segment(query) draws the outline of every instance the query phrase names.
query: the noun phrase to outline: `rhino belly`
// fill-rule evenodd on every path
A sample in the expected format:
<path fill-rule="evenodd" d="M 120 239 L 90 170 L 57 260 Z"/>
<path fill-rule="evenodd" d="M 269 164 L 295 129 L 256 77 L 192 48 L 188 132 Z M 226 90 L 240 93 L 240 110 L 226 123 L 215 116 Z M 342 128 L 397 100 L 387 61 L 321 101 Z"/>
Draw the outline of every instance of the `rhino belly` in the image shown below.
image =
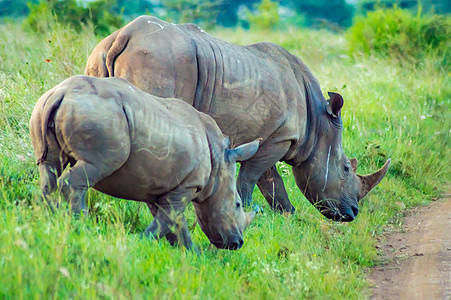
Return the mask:
<path fill-rule="evenodd" d="M 125 199 L 148 202 L 153 202 L 160 196 L 165 194 L 177 188 L 183 183 L 184 186 L 202 186 L 204 179 L 202 174 L 206 173 L 199 164 L 199 160 L 189 153 L 181 151 L 176 147 L 169 149 L 162 147 L 158 149 L 139 147 L 135 146 L 128 159 L 124 165 L 109 176 L 97 183 L 94 187 L 95 189 L 112 196 Z"/>

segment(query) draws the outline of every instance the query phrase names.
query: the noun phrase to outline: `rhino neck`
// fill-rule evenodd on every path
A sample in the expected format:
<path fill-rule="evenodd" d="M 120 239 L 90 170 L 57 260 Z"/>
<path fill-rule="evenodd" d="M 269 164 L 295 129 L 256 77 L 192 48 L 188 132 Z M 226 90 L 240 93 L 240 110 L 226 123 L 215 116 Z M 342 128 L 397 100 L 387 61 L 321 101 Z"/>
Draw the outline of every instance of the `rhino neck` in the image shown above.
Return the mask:
<path fill-rule="evenodd" d="M 305 74 L 303 74 L 302 78 L 305 89 L 305 93 L 306 113 L 304 122 L 305 126 L 300 126 L 300 128 L 305 127 L 304 131 L 300 133 L 301 138 L 299 140 L 289 151 L 285 157 L 286 157 L 285 161 L 292 166 L 298 166 L 304 162 L 315 152 L 321 131 L 321 118 L 325 116 L 324 109 L 326 101 L 321 92 L 319 83 L 308 70 L 304 70 Z"/>
<path fill-rule="evenodd" d="M 216 84 L 216 80 L 219 73 L 221 75 L 220 71 L 223 67 L 223 62 L 215 57 L 215 50 L 219 58 L 222 49 L 208 39 L 199 38 L 196 33 L 195 35 L 189 30 L 185 32 L 195 41 L 193 45 L 195 49 L 195 54 L 197 66 L 197 70 L 196 79 L 197 77 L 196 89 L 192 105 L 201 112 L 208 113 L 210 109 L 214 95 Z"/>
<path fill-rule="evenodd" d="M 245 101 L 242 105 L 250 105 L 252 101 L 261 96 L 262 90 L 261 86 L 262 82 L 261 79 L 263 71 L 262 62 L 256 55 L 255 51 L 248 51 L 253 47 L 243 47 L 220 40 L 203 32 L 188 30 L 185 33 L 192 39 L 195 50 L 195 54 L 197 66 L 197 83 L 192 105 L 197 109 L 212 116 L 219 116 L 224 115 L 225 105 L 234 108 L 240 100 Z"/>
<path fill-rule="evenodd" d="M 220 184 L 219 177 L 219 173 L 221 166 L 221 160 L 224 154 L 224 151 L 222 145 L 222 141 L 225 139 L 222 133 L 217 127 L 215 123 L 206 125 L 207 129 L 207 137 L 209 152 L 209 160 L 206 159 L 211 165 L 209 177 L 207 182 L 203 188 L 199 191 L 195 197 L 195 202 L 200 203 L 204 202 L 206 199 L 210 198 L 213 193 L 217 188 L 217 185 Z"/>

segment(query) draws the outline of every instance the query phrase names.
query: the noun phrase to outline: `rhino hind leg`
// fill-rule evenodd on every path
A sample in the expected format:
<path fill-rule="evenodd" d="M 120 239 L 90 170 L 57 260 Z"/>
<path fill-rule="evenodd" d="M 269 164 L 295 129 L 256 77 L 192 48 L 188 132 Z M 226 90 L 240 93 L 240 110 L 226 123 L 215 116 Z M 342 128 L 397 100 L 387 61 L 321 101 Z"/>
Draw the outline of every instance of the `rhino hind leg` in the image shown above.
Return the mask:
<path fill-rule="evenodd" d="M 279 212 L 283 212 L 294 213 L 295 209 L 291 203 L 288 197 L 282 178 L 278 172 L 276 166 L 274 165 L 266 171 L 258 180 L 257 185 L 268 203 L 272 209 Z"/>
<path fill-rule="evenodd" d="M 196 250 L 192 242 L 185 217 L 184 217 L 183 213 L 187 205 L 192 199 L 194 192 L 192 189 L 184 190 L 180 187 L 160 197 L 155 204 L 148 204 L 150 210 L 155 219 L 152 222 L 146 229 L 144 233 L 147 236 L 152 236 L 159 239 L 166 237 L 172 246 L 177 244 L 185 246 L 188 250 L 192 249 Z"/>
<path fill-rule="evenodd" d="M 64 197 L 70 204 L 72 212 L 76 214 L 80 213 L 82 210 L 86 212 L 86 206 L 84 196 L 88 188 L 93 186 L 104 177 L 97 167 L 84 161 L 78 160 L 73 167 L 66 169 L 58 179 L 58 186 Z"/>
<path fill-rule="evenodd" d="M 39 165 L 40 181 L 41 190 L 43 198 L 48 205 L 51 211 L 54 212 L 54 203 L 49 199 L 49 195 L 56 190 L 57 186 L 57 176 L 58 172 L 57 167 L 57 163 L 44 162 Z"/>

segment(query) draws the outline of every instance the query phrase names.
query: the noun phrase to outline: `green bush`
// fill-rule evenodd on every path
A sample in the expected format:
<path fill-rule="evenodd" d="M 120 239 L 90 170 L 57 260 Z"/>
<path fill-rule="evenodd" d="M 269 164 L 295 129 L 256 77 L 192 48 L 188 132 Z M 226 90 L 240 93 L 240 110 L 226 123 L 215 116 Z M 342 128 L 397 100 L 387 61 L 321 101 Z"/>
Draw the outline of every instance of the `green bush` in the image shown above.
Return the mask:
<path fill-rule="evenodd" d="M 86 6 L 75 0 L 46 0 L 35 4 L 29 3 L 30 13 L 24 22 L 24 26 L 38 32 L 46 32 L 50 30 L 54 22 L 68 25 L 79 31 L 89 23 L 93 23 L 95 30 L 95 34 L 104 35 L 111 33 L 112 29 L 121 27 L 124 24 L 122 16 L 116 15 L 113 10 L 115 4 L 115 0 L 99 0 L 87 3 Z"/>
<path fill-rule="evenodd" d="M 422 60 L 427 56 L 436 56 L 439 60 L 439 64 L 444 67 L 448 66 L 450 62 L 451 50 L 450 38 L 451 34 L 451 18 L 446 16 L 431 15 L 427 16 L 415 15 L 406 10 L 395 8 L 393 9 L 379 9 L 368 13 L 366 17 L 361 16 L 356 18 L 353 25 L 348 31 L 348 38 L 351 53 L 361 53 L 369 55 L 375 54 L 378 55 L 397 58 L 413 62 Z"/>
<path fill-rule="evenodd" d="M 278 3 L 270 0 L 263 0 L 256 6 L 256 13 L 253 13 L 247 10 L 246 16 L 250 26 L 252 29 L 269 30 L 274 28 L 279 22 L 280 18 L 278 10 Z"/>
<path fill-rule="evenodd" d="M 216 26 L 215 22 L 220 12 L 220 8 L 224 1 L 220 0 L 166 0 L 160 2 L 163 9 L 156 13 L 158 16 L 168 21 L 176 23 L 193 23 L 206 29 L 211 29 Z"/>

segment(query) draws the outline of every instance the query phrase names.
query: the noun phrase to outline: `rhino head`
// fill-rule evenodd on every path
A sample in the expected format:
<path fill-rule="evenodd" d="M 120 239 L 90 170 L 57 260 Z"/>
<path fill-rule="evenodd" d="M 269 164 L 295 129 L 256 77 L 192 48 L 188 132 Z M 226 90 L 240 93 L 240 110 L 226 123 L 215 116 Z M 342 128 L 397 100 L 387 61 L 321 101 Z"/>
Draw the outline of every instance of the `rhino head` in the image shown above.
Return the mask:
<path fill-rule="evenodd" d="M 256 153 L 258 149 L 260 141 L 258 140 L 230 149 L 230 142 L 228 138 L 225 138 L 221 152 L 215 159 L 217 166 L 217 171 L 213 179 L 212 189 L 213 191 L 209 197 L 200 202 L 194 202 L 194 204 L 200 227 L 210 240 L 217 248 L 235 250 L 240 248 L 243 244 L 242 234 L 255 216 L 255 212 L 250 212 L 244 213 L 241 199 L 237 191 L 236 184 L 236 162 L 248 159 Z"/>
<path fill-rule="evenodd" d="M 309 201 L 326 217 L 333 220 L 349 222 L 354 220 L 358 213 L 358 203 L 364 196 L 382 180 L 386 173 L 390 164 L 391 159 L 388 159 L 382 168 L 375 173 L 361 176 L 356 173 L 357 167 L 357 160 L 353 158 L 348 159 L 343 150 L 342 145 L 342 125 L 340 111 L 343 105 L 343 99 L 340 94 L 329 92 L 329 98 L 328 103 L 318 117 L 316 142 L 312 152 L 308 159 L 299 165 L 293 167 L 293 173 L 296 183 Z"/>

